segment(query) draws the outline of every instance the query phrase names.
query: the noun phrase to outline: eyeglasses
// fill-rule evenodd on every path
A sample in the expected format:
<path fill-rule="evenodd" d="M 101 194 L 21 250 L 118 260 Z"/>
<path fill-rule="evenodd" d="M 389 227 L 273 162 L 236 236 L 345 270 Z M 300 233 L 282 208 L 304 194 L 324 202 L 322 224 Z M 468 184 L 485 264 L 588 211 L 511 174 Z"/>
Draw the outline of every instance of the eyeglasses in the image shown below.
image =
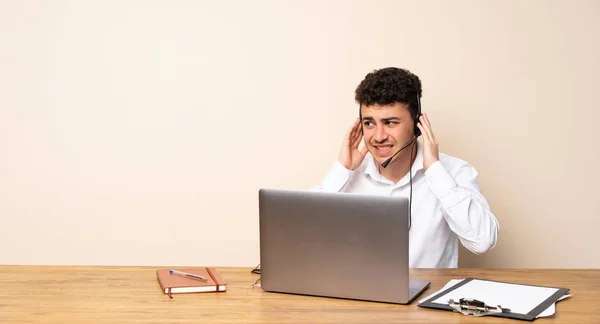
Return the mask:
<path fill-rule="evenodd" d="M 261 274 L 260 264 L 258 264 L 252 271 L 251 269 L 251 273 L 256 274 Z M 255 282 L 253 285 L 253 287 L 261 287 L 260 280 L 261 282 L 261 278 L 259 277 Z"/>

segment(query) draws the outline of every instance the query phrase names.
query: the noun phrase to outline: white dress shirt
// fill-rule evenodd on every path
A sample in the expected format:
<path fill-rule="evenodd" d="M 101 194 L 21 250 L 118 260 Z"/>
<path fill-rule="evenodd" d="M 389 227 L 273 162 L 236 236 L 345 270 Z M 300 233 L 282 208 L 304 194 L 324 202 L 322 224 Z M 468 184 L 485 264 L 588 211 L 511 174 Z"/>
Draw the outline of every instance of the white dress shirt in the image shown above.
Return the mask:
<path fill-rule="evenodd" d="M 443 153 L 439 153 L 439 160 L 433 164 L 425 171 L 423 167 L 423 159 L 422 144 L 417 142 L 417 155 L 412 167 L 412 209 L 411 226 L 409 237 L 409 268 L 458 268 L 458 239 L 469 250 L 477 254 L 483 253 L 495 247 L 499 230 L 498 221 L 491 211 L 487 201 L 480 191 L 476 170 L 466 162 L 460 159 Z M 409 198 L 409 173 L 396 184 L 382 176 L 372 155 L 368 152 L 361 165 L 354 171 L 349 170 L 336 161 L 321 184 L 311 189 L 316 191 L 376 194 L 405 197 Z"/>

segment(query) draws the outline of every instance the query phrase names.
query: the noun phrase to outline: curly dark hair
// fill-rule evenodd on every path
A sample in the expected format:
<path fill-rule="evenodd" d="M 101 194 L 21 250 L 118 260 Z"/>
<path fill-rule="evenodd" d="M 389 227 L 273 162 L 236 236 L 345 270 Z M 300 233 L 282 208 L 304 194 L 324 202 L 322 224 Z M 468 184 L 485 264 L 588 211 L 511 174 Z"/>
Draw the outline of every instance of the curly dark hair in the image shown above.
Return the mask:
<path fill-rule="evenodd" d="M 417 101 L 416 96 L 422 97 L 421 81 L 418 76 L 405 69 L 393 67 L 388 67 L 383 69 L 375 70 L 367 74 L 363 81 L 357 87 L 355 93 L 355 101 L 361 105 L 369 106 L 375 104 L 382 105 L 386 105 L 398 102 L 408 104 L 412 118 L 416 118 L 417 112 Z"/>

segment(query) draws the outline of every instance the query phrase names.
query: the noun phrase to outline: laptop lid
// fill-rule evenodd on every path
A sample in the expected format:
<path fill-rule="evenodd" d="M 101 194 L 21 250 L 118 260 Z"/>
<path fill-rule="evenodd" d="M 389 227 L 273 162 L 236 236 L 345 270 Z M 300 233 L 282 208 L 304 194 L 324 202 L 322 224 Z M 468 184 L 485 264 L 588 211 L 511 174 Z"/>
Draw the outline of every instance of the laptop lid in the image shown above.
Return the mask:
<path fill-rule="evenodd" d="M 267 189 L 260 189 L 259 196 L 261 285 L 265 291 L 399 303 L 409 303 L 416 296 L 409 296 L 408 239 L 408 198 L 348 193 L 332 193 Z M 418 287 L 421 292 L 426 287 Z"/>

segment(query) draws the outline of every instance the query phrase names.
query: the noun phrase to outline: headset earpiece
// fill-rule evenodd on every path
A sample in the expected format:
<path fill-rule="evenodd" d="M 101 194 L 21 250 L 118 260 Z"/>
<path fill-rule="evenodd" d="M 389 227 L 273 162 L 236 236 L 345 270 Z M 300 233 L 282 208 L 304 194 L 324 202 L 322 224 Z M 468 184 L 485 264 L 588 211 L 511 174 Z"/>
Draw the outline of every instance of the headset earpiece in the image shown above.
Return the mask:
<path fill-rule="evenodd" d="M 421 135 L 421 132 L 419 128 L 418 127 L 419 120 L 421 115 L 421 108 L 420 99 L 418 94 L 418 92 L 416 96 L 417 100 L 417 116 L 414 122 L 414 133 L 415 137 L 417 137 Z"/>
<path fill-rule="evenodd" d="M 415 120 L 415 137 L 417 137 L 421 136 L 421 131 L 417 125 L 419 124 L 419 117 L 422 115 L 418 114 L 420 115 Z"/>
<path fill-rule="evenodd" d="M 417 137 L 421 135 L 421 132 L 419 128 L 418 129 L 418 125 L 419 121 L 420 113 L 415 120 L 414 125 L 414 133 L 415 137 Z"/>

